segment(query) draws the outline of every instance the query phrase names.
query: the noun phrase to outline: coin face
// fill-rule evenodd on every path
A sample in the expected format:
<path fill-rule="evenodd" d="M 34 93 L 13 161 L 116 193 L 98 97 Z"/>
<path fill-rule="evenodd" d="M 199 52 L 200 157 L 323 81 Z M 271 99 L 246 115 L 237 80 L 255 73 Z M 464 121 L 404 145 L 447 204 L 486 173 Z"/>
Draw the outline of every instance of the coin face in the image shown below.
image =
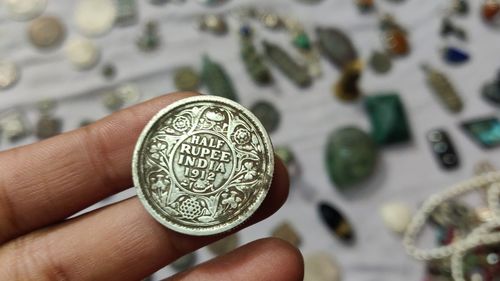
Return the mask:
<path fill-rule="evenodd" d="M 3 0 L 4 3 L 8 12 L 10 18 L 15 20 L 24 21 L 30 20 L 42 14 L 45 9 L 47 4 L 47 0 Z"/>
<path fill-rule="evenodd" d="M 147 125 L 140 136 L 134 152 L 133 161 L 133 176 L 138 196 L 149 213 L 163 225 L 175 231 L 195 236 L 210 235 L 227 231 L 239 225 L 253 214 L 263 201 L 270 187 L 274 168 L 274 158 L 271 142 L 263 127 L 252 113 L 240 105 L 227 99 L 213 96 L 197 96 L 178 101 L 161 110 Z"/>
<path fill-rule="evenodd" d="M 31 23 L 28 30 L 28 35 L 31 42 L 36 47 L 44 49 L 48 48 L 52 48 L 57 46 L 61 43 L 64 38 L 65 34 L 65 30 L 63 24 L 58 18 L 49 16 L 44 16 L 46 17 L 41 17 L 34 20 Z"/>

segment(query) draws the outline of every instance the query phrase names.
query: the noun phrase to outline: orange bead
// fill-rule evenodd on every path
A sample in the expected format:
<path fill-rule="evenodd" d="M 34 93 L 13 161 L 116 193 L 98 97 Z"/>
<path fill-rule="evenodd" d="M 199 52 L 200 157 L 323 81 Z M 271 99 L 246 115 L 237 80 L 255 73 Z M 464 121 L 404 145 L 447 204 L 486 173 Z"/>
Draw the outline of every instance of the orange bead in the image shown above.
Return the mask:
<path fill-rule="evenodd" d="M 485 20 L 490 21 L 491 21 L 499 14 L 500 10 L 500 5 L 498 2 L 494 1 L 487 1 L 483 4 L 482 9 L 482 15 Z"/>

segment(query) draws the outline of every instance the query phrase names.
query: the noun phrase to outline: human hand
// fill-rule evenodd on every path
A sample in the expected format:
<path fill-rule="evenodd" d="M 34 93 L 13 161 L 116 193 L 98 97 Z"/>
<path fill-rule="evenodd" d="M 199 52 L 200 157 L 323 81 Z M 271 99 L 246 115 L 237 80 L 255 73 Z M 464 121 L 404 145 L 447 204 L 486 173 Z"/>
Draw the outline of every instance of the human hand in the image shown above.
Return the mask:
<path fill-rule="evenodd" d="M 140 280 L 180 257 L 203 246 L 213 242 L 228 234 L 206 237 L 193 237 L 171 231 L 158 223 L 148 214 L 136 197 L 69 219 L 72 215 L 105 198 L 132 186 L 131 173 L 131 162 L 133 147 L 146 122 L 160 109 L 175 101 L 196 94 L 190 93 L 175 93 L 158 98 L 116 113 L 91 125 L 35 144 L 0 152 L 0 280 Z M 303 260 L 298 250 L 280 240 L 268 238 L 252 242 L 228 254 L 199 265 L 188 271 L 173 276 L 167 280 L 232 280 L 285 281 L 303 280 Z M 259 209 L 244 226 L 255 223 L 271 215 L 283 204 L 287 196 L 289 183 L 286 170 L 280 161 L 276 159 L 275 173 L 270 191 Z"/>

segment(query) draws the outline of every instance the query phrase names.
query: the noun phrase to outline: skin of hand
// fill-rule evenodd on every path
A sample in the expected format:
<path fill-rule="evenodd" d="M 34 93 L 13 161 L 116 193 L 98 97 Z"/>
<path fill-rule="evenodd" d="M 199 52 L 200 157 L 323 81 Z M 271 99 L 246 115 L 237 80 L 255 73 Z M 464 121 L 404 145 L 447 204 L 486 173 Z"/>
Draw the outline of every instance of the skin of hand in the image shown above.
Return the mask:
<path fill-rule="evenodd" d="M 149 119 L 162 108 L 174 101 L 197 94 L 185 92 L 166 95 L 118 112 L 88 126 L 33 144 L 0 152 L 0 280 L 35 280 L 39 281 L 70 280 L 139 280 L 151 274 L 185 254 L 211 243 L 229 234 L 204 237 L 194 237 L 174 232 L 162 226 L 149 215 L 136 197 L 119 202 L 76 217 L 71 216 L 105 198 L 132 186 L 131 171 L 132 151 L 140 133 Z M 268 281 L 298 281 L 303 279 L 303 260 L 299 251 L 287 243 L 273 238 L 266 238 L 249 243 L 231 252 L 171 277 L 166 280 Z M 235 231 L 257 222 L 273 214 L 286 200 L 289 185 L 287 171 L 277 158 L 271 189 L 259 210 L 241 227 Z"/>

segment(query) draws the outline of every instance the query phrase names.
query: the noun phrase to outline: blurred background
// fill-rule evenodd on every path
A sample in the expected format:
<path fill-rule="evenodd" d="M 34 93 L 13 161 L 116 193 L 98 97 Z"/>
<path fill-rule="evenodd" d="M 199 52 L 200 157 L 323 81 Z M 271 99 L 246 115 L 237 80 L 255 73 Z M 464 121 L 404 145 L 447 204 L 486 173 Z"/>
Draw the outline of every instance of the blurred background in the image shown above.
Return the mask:
<path fill-rule="evenodd" d="M 295 243 L 306 257 L 322 252 L 334 262 L 308 263 L 309 280 L 409 280 L 432 280 L 425 264 L 407 256 L 401 242 L 401 236 L 394 232 L 407 218 L 397 216 L 398 210 L 413 211 L 429 196 L 454 183 L 474 176 L 474 167 L 482 160 L 498 167 L 500 163 L 500 126 L 498 122 L 500 98 L 499 49 L 500 44 L 499 5 L 497 1 L 407 0 L 252 0 L 211 1 L 207 0 L 96 0 L 4 0 L 0 8 L 0 149 L 5 150 L 75 129 L 138 102 L 181 89 L 193 89 L 205 94 L 222 87 L 243 105 L 252 109 L 263 122 L 281 156 L 287 158 L 292 178 L 290 197 L 285 206 L 272 217 L 239 233 L 236 245 L 272 235 L 284 237 Z M 341 213 L 355 234 L 354 242 L 346 243 L 338 233 L 337 214 L 320 212 L 319 203 L 324 201 Z M 91 207 L 97 208 L 136 194 L 132 188 Z M 217 250 L 202 249 L 196 252 L 196 263 L 217 255 Z M 174 273 L 182 267 L 166 267 L 150 278 L 158 280 Z M 400 202 L 397 208 L 386 208 L 389 218 L 381 215 L 380 209 L 390 202 Z M 322 277 L 310 272 L 325 271 L 325 267 L 333 268 Z M 354 133 L 340 130 L 347 127 L 355 127 Z M 450 144 L 443 136 L 437 129 L 446 131 Z"/>

